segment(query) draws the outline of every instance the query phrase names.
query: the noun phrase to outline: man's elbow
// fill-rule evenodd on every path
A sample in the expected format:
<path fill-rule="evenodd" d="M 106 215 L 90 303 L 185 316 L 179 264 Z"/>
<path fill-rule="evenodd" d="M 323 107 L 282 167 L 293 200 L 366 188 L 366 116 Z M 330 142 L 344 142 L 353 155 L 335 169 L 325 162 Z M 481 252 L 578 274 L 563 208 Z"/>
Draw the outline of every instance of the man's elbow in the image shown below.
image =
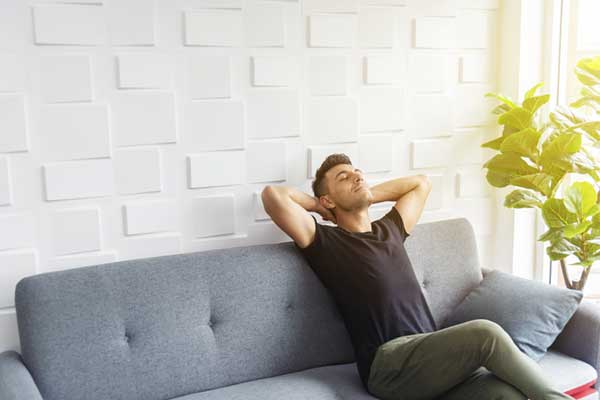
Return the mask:
<path fill-rule="evenodd" d="M 423 175 L 420 175 L 422 182 L 421 184 L 429 190 L 431 190 L 432 186 L 431 180 L 430 179 L 427 175 L 421 174 Z"/>

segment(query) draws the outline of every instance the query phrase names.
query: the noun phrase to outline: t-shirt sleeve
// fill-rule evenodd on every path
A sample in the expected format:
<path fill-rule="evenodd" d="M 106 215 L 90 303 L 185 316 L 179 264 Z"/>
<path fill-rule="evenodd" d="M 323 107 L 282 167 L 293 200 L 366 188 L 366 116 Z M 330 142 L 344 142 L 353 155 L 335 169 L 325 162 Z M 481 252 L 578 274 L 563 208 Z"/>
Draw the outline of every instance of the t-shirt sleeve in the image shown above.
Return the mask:
<path fill-rule="evenodd" d="M 314 219 L 315 227 L 315 236 L 312 242 L 306 247 L 302 249 L 294 240 L 294 245 L 306 256 L 310 257 L 318 254 L 323 245 L 323 240 L 322 227 L 317 221 L 315 217 L 311 214 L 309 215 Z"/>
<path fill-rule="evenodd" d="M 402 217 L 396 208 L 396 207 L 392 206 L 391 210 L 387 214 L 386 213 L 382 219 L 390 219 L 399 230 L 403 242 L 411 235 L 406 231 L 404 223 Z"/>

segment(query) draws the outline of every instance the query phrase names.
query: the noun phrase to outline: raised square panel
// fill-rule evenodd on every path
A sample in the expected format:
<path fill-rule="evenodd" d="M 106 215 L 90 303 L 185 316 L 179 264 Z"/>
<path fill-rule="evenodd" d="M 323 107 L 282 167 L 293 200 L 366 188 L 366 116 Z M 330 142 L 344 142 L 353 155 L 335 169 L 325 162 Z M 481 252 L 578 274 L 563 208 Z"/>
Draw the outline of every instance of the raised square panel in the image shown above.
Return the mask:
<path fill-rule="evenodd" d="M 404 94 L 402 90 L 397 88 L 363 88 L 360 93 L 361 131 L 381 131 L 402 129 L 404 126 Z"/>
<path fill-rule="evenodd" d="M 319 143 L 353 142 L 357 140 L 358 136 L 357 123 L 358 117 L 357 106 L 354 99 L 347 97 L 328 97 L 315 97 L 309 100 L 307 116 L 307 123 L 308 135 L 312 142 Z"/>
<path fill-rule="evenodd" d="M 175 120 L 174 101 L 173 94 L 166 92 L 139 92 L 137 93 L 119 93 L 114 96 L 111 102 L 112 118 L 114 122 L 115 142 L 117 146 L 162 143 L 172 143 L 176 142 Z"/>
<path fill-rule="evenodd" d="M 60 255 L 77 253 L 100 250 L 101 245 L 100 217 L 98 208 L 84 208 L 80 209 L 68 209 L 54 212 L 51 217 L 52 235 L 54 255 Z"/>
<path fill-rule="evenodd" d="M 86 55 L 50 55 L 40 57 L 41 91 L 43 101 L 47 103 L 69 102 L 82 101 L 92 101 L 90 58 Z"/>
<path fill-rule="evenodd" d="M 24 63 L 22 59 L 15 54 L 9 53 L 0 53 L 0 92 L 12 92 L 24 90 L 25 74 L 25 70 L 23 67 Z"/>
<path fill-rule="evenodd" d="M 353 47 L 356 27 L 356 16 L 340 14 L 330 14 L 328 15 L 313 15 L 309 17 L 309 47 Z"/>
<path fill-rule="evenodd" d="M 284 181 L 287 179 L 286 160 L 286 142 L 250 142 L 247 148 L 247 164 L 248 182 L 254 183 L 261 182 Z"/>
<path fill-rule="evenodd" d="M 485 93 L 493 91 L 493 87 L 489 85 L 479 84 L 469 84 L 467 85 L 457 85 L 456 94 L 456 103 L 461 105 L 455 111 L 455 127 L 462 127 L 477 126 L 488 125 L 494 121 L 494 116 L 490 111 L 498 104 L 492 99 L 485 97 Z"/>
<path fill-rule="evenodd" d="M 0 250 L 28 247 L 35 247 L 35 221 L 32 214 L 17 214 L 13 215 L 8 215 L 0 216 Z"/>
<path fill-rule="evenodd" d="M 408 62 L 409 68 L 409 84 L 413 87 L 416 92 L 442 92 L 445 88 L 445 73 L 447 60 L 445 56 L 433 54 L 413 54 L 409 56 Z"/>
<path fill-rule="evenodd" d="M 244 146 L 244 116 L 243 103 L 239 101 L 195 101 L 185 105 L 184 114 L 184 135 L 183 139 L 185 147 L 188 151 L 198 151 L 242 149 Z"/>
<path fill-rule="evenodd" d="M 253 86 L 290 86 L 293 81 L 295 81 L 296 71 L 295 66 L 289 57 L 267 56 L 263 56 L 259 57 L 252 57 Z"/>
<path fill-rule="evenodd" d="M 468 132 L 455 133 L 452 138 L 453 144 L 453 149 L 456 159 L 459 164 L 481 164 L 483 160 L 483 153 L 484 149 L 480 145 L 487 141 L 482 131 L 478 130 L 474 131 Z"/>
<path fill-rule="evenodd" d="M 106 157 L 110 156 L 110 150 L 107 107 L 103 105 L 78 104 L 76 105 L 59 105 L 43 106 L 40 111 L 39 128 L 42 153 L 45 161 L 54 161 Z"/>
<path fill-rule="evenodd" d="M 82 253 L 57 257 L 49 259 L 41 272 L 50 272 L 82 267 L 89 266 L 94 266 L 113 262 L 117 261 L 117 256 L 115 251 L 100 251 L 98 252 Z"/>
<path fill-rule="evenodd" d="M 222 10 L 214 9 L 212 10 L 198 10 L 185 12 L 185 45 L 210 46 L 233 47 L 239 47 L 242 43 L 242 31 L 243 27 L 242 14 L 240 10 Z"/>
<path fill-rule="evenodd" d="M 114 193 L 113 180 L 113 169 L 112 160 L 108 159 L 75 161 L 47 164 L 43 166 L 44 181 L 46 192 L 46 200 L 57 200 L 109 196 Z"/>
<path fill-rule="evenodd" d="M 458 34 L 457 32 L 458 47 L 466 49 L 483 49 L 489 47 L 491 40 L 488 19 L 488 14 L 484 12 L 472 11 L 464 11 L 457 17 L 457 24 Z"/>
<path fill-rule="evenodd" d="M 470 171 L 460 171 L 457 175 L 457 196 L 464 197 L 488 196 L 490 192 L 489 186 L 486 180 L 485 173 L 481 171 L 474 172 Z"/>
<path fill-rule="evenodd" d="M 96 45 L 104 43 L 106 39 L 106 30 L 104 18 L 104 11 L 102 6 L 94 5 L 80 5 L 41 4 L 33 6 L 33 16 L 35 39 L 36 44 L 92 45 Z"/>
<path fill-rule="evenodd" d="M 303 10 L 304 14 L 323 13 L 356 13 L 358 10 L 358 0 L 305 0 L 302 2 Z"/>
<path fill-rule="evenodd" d="M 415 19 L 415 48 L 454 48 L 456 44 L 456 18 L 452 17 L 421 17 Z"/>
<path fill-rule="evenodd" d="M 358 18 L 359 30 L 359 43 L 362 48 L 392 48 L 394 44 L 394 14 L 390 13 L 389 9 L 385 8 L 362 8 Z"/>
<path fill-rule="evenodd" d="M 495 216 L 497 213 L 497 206 L 494 199 L 486 197 L 471 197 L 467 198 L 458 198 L 455 200 L 454 211 L 454 217 L 465 217 L 470 223 L 474 231 L 475 235 L 490 235 L 494 233 L 495 229 Z"/>
<path fill-rule="evenodd" d="M 181 234 L 177 233 L 160 233 L 158 234 L 146 235 L 139 237 L 128 238 L 122 241 L 119 252 L 120 258 L 129 260 L 168 255 L 179 254 L 181 253 Z"/>
<path fill-rule="evenodd" d="M 123 194 L 129 194 L 153 192 L 160 192 L 162 189 L 162 163 L 160 149 L 120 149 L 115 151 L 114 158 L 115 181 L 117 186 L 118 193 Z"/>
<path fill-rule="evenodd" d="M 191 99 L 224 98 L 229 98 L 231 94 L 230 60 L 230 56 L 201 56 L 195 55 L 188 58 L 187 71 L 188 83 Z"/>
<path fill-rule="evenodd" d="M 24 99 L 23 95 L 18 94 L 8 94 L 4 95 L 0 95 L 0 132 L 3 132 L 0 136 L 0 152 L 5 152 L 28 151 L 26 131 L 26 125 Z"/>
<path fill-rule="evenodd" d="M 361 0 L 361 4 L 364 5 L 373 5 L 386 6 L 390 6 L 397 7 L 402 6 L 402 7 L 407 5 L 407 0 Z"/>
<path fill-rule="evenodd" d="M 461 0 L 460 7 L 464 9 L 499 9 L 499 0 Z"/>
<path fill-rule="evenodd" d="M 345 95 L 347 90 L 348 62 L 346 56 L 312 56 L 309 60 L 309 87 L 312 95 Z"/>
<path fill-rule="evenodd" d="M 161 88 L 166 89 L 171 87 L 172 77 L 172 64 L 167 55 L 147 54 L 127 54 L 118 56 L 118 88 L 123 89 L 150 88 Z"/>
<path fill-rule="evenodd" d="M 38 263 L 37 255 L 34 250 L 20 250 L 0 253 L 0 264 L 4 268 L 0 268 L 0 308 L 14 307 L 15 289 L 17 283 L 23 278 L 35 274 Z"/>
<path fill-rule="evenodd" d="M 424 210 L 430 210 L 441 209 L 443 206 L 443 200 L 445 181 L 444 183 L 443 175 L 435 175 L 427 174 L 432 186 L 432 190 L 427 198 L 425 205 Z"/>
<path fill-rule="evenodd" d="M 178 227 L 178 220 L 177 203 L 174 201 L 167 201 L 161 200 L 159 201 L 149 201 L 132 203 L 124 205 L 125 221 L 125 231 L 126 235 L 131 235 L 167 231 L 176 231 Z"/>
<path fill-rule="evenodd" d="M 243 172 L 244 172 L 246 165 L 245 151 L 220 151 L 218 152 L 209 152 L 198 154 L 188 156 L 189 188 L 194 188 L 237 185 L 242 184 L 244 180 Z"/>
<path fill-rule="evenodd" d="M 351 143 L 349 144 L 340 144 L 325 146 L 313 146 L 308 149 L 309 153 L 308 156 L 309 160 L 308 165 L 308 172 L 307 174 L 309 179 L 314 179 L 317 170 L 329 155 L 336 153 L 342 153 L 347 155 L 353 163 L 357 163 L 359 152 L 357 143 Z"/>
<path fill-rule="evenodd" d="M 453 121 L 453 101 L 449 96 L 439 95 L 417 95 L 413 97 L 411 115 L 413 122 L 414 135 L 420 137 L 446 136 L 451 132 Z"/>
<path fill-rule="evenodd" d="M 400 82 L 406 74 L 405 64 L 403 63 L 403 59 L 397 56 L 389 56 L 369 56 L 364 58 L 365 76 L 364 76 L 366 84 L 391 84 Z"/>
<path fill-rule="evenodd" d="M 246 9 L 246 31 L 245 38 L 247 46 L 252 47 L 284 47 L 285 39 L 285 35 L 283 13 L 283 9 L 281 4 L 273 3 L 264 3 L 260 4 L 253 4 Z"/>
<path fill-rule="evenodd" d="M 247 104 L 248 138 L 268 138 L 298 136 L 300 128 L 300 121 L 298 92 L 293 89 L 281 89 L 277 90 L 259 90 L 247 92 L 246 96 Z"/>
<path fill-rule="evenodd" d="M 194 237 L 204 237 L 229 234 L 235 233 L 235 203 L 233 195 L 220 195 L 216 196 L 209 196 L 196 198 L 192 199 L 192 217 L 195 222 Z"/>
<path fill-rule="evenodd" d="M 364 172 L 375 172 L 388 171 L 392 170 L 392 160 L 394 147 L 391 133 L 383 135 L 364 135 L 360 137 L 358 142 L 359 148 L 359 162 L 358 164 Z"/>
<path fill-rule="evenodd" d="M 489 56 L 477 55 L 465 55 L 460 58 L 460 81 L 464 83 L 481 82 L 489 82 L 491 79 L 491 61 Z"/>
<path fill-rule="evenodd" d="M 199 8 L 228 9 L 242 9 L 242 0 L 198 0 L 194 2 Z"/>
<path fill-rule="evenodd" d="M 254 215 L 254 220 L 268 220 L 271 218 L 266 212 L 264 208 L 264 205 L 262 201 L 262 189 L 253 192 Z"/>
<path fill-rule="evenodd" d="M 432 139 L 412 141 L 412 156 L 411 158 L 412 164 L 411 168 L 426 168 L 443 167 L 447 166 L 451 163 L 452 151 L 452 145 L 448 137 L 443 139 Z"/>
<path fill-rule="evenodd" d="M 11 170 L 9 160 L 7 157 L 0 157 L 0 206 L 12 205 L 13 201 L 12 191 L 11 174 Z"/>
<path fill-rule="evenodd" d="M 155 45 L 155 2 L 146 0 L 119 0 L 117 1 L 111 1 L 106 4 L 106 11 L 109 30 L 110 40 L 113 45 Z"/>

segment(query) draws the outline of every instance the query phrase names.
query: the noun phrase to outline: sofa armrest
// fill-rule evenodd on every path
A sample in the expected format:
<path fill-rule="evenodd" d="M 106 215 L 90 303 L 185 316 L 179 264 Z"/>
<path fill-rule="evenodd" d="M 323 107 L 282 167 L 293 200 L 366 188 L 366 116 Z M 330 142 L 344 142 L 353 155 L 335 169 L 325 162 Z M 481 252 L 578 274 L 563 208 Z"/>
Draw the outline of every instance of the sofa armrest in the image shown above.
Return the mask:
<path fill-rule="evenodd" d="M 5 400 L 43 400 L 41 395 L 29 371 L 24 364 L 19 353 L 12 351 L 6 351 L 0 354 L 0 399 Z"/>
<path fill-rule="evenodd" d="M 578 307 L 574 314 L 562 331 L 550 347 L 550 348 L 587 363 L 594 367 L 600 376 L 600 305 L 588 302 L 582 302 Z M 600 389 L 600 382 L 598 382 L 595 387 Z"/>

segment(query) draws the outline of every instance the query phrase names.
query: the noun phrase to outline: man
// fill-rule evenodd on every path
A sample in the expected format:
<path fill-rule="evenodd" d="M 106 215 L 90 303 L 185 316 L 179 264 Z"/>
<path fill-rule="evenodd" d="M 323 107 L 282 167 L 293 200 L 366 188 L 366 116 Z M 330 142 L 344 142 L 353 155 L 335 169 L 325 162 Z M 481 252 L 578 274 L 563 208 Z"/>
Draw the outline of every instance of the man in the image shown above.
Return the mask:
<path fill-rule="evenodd" d="M 392 180 L 369 188 L 360 169 L 354 167 L 345 154 L 331 154 L 317 171 L 313 187 L 314 197 L 293 188 L 284 186 L 267 186 L 262 193 L 264 208 L 277 225 L 292 238 L 326 288 L 332 293 L 349 333 L 354 348 L 359 375 L 366 390 L 377 398 L 402 400 L 442 398 L 446 400 L 487 399 L 551 400 L 572 398 L 552 388 L 542 375 L 539 365 L 519 350 L 510 337 L 498 324 L 481 318 L 438 331 L 403 244 L 419 219 L 432 186 L 426 176 L 418 175 Z M 371 222 L 368 213 L 369 205 L 383 201 L 395 201 L 395 206 L 379 220 Z M 333 221 L 338 226 L 320 225 L 308 211 L 318 212 L 325 220 Z"/>

